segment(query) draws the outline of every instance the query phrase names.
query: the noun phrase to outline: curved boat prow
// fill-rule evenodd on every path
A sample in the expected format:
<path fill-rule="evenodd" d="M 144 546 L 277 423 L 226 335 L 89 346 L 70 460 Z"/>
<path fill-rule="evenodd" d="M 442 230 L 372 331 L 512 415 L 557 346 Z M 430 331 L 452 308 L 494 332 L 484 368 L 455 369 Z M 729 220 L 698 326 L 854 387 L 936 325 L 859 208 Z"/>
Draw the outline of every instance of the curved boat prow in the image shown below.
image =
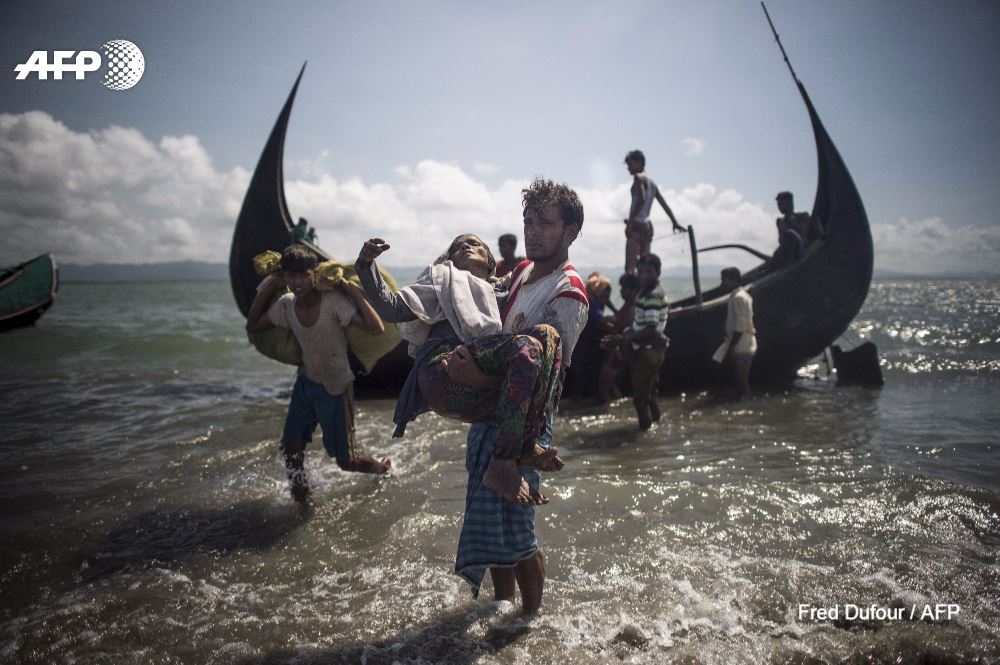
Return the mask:
<path fill-rule="evenodd" d="M 229 262 L 229 270 L 234 297 L 243 316 L 248 314 L 261 278 L 256 273 L 252 264 L 253 257 L 267 250 L 280 251 L 290 243 L 292 222 L 285 198 L 283 183 L 283 152 L 285 136 L 292 107 L 306 64 L 304 63 L 274 126 L 256 167 L 245 197 L 235 228 Z"/>
<path fill-rule="evenodd" d="M 837 246 L 838 253 L 829 255 L 831 259 L 849 262 L 855 269 L 840 276 L 842 291 L 858 302 L 858 310 L 865 300 L 872 276 L 874 254 L 869 222 L 860 194 L 840 154 L 826 130 L 802 83 L 796 79 L 796 84 L 807 108 L 815 136 L 818 164 L 818 185 L 812 213 L 824 226 L 826 242 Z M 857 309 L 850 318 L 857 314 Z"/>
<path fill-rule="evenodd" d="M 292 242 L 292 218 L 287 206 L 283 184 L 283 148 L 292 107 L 305 67 L 304 63 L 264 147 L 249 185 L 235 228 L 229 262 L 231 285 L 236 302 L 243 315 L 247 317 L 261 280 L 253 265 L 253 257 L 265 251 L 281 251 Z M 394 327 L 390 323 L 382 335 L 375 336 L 355 326 L 347 327 L 347 338 L 353 370 L 359 374 L 355 386 L 363 391 L 371 389 L 390 391 L 398 388 L 409 370 L 409 359 Z M 277 361 L 295 365 L 301 363 L 301 348 L 289 329 L 271 329 L 250 334 L 250 341 L 260 353 Z M 318 255 L 321 261 L 331 260 L 330 256 L 316 245 L 299 240 Z M 394 289 L 396 283 L 385 269 L 380 269 L 387 284 Z M 353 262 L 343 265 L 346 277 L 353 273 Z"/>
<path fill-rule="evenodd" d="M 873 246 L 868 220 L 860 194 L 840 154 L 831 139 L 802 83 L 798 80 L 768 14 L 768 21 L 809 114 L 817 150 L 818 179 L 812 214 L 824 226 L 823 238 L 811 244 L 798 261 L 779 267 L 768 261 L 745 274 L 743 283 L 754 299 L 754 322 L 759 346 L 752 365 L 752 382 L 783 382 L 794 377 L 797 369 L 817 355 L 844 333 L 863 305 L 869 289 L 873 267 Z M 730 380 L 710 358 L 721 340 L 727 303 L 721 286 L 704 291 L 702 302 L 692 297 L 673 303 L 666 333 L 672 341 L 661 372 L 661 386 L 687 387 L 726 382 Z"/>

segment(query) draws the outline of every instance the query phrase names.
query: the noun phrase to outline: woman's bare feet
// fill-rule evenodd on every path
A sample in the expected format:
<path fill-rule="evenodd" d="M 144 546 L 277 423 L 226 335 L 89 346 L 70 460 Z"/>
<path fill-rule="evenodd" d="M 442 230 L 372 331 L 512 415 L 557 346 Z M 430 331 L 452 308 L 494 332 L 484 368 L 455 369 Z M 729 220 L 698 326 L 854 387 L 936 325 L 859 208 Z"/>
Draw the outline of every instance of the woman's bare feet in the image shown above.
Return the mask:
<path fill-rule="evenodd" d="M 564 461 L 558 456 L 558 449 L 554 447 L 547 449 L 542 448 L 537 442 L 533 442 L 533 449 L 529 452 L 523 452 L 521 456 L 518 460 L 518 467 L 537 469 L 544 471 L 559 471 L 563 469 L 565 465 Z"/>
<path fill-rule="evenodd" d="M 521 505 L 528 505 L 536 502 L 536 498 L 532 496 L 531 488 L 517 470 L 517 460 L 510 458 L 497 458 L 492 458 L 483 478 L 483 483 L 489 488 L 506 500 Z"/>

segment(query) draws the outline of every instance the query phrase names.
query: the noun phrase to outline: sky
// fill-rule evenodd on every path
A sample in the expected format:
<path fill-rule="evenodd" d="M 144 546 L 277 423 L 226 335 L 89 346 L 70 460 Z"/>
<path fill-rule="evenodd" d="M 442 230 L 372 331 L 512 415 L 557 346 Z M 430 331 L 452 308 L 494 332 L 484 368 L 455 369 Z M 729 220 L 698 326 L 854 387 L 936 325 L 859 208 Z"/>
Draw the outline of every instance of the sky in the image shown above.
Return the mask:
<path fill-rule="evenodd" d="M 316 226 L 321 245 L 335 257 L 352 260 L 365 237 L 382 236 L 393 246 L 383 259 L 389 266 L 417 266 L 434 258 L 457 234 L 474 231 L 492 243 L 501 232 L 520 232 L 520 190 L 537 174 L 570 185 L 582 196 L 586 223 L 570 254 L 580 272 L 622 266 L 630 180 L 622 159 L 634 147 L 645 151 L 648 168 L 682 225 L 694 227 L 699 246 L 737 241 L 770 253 L 776 244 L 774 194 L 793 190 L 798 210 L 811 210 L 816 187 L 816 154 L 808 118 L 758 1 L 480 2 L 397 0 L 306 2 L 71 2 L 3 0 L 0 11 L 0 173 L 0 264 L 11 264 L 50 250 L 62 263 L 227 261 L 233 226 L 261 150 L 301 65 L 308 62 L 291 119 L 285 151 L 285 186 L 290 212 Z M 791 61 L 855 179 L 871 222 L 877 270 L 928 274 L 1000 270 L 1000 2 L 773 0 L 767 5 Z M 120 92 L 105 89 L 97 72 L 79 80 L 16 80 L 15 68 L 37 50 L 97 50 L 110 39 L 132 40 L 144 54 L 145 71 L 137 86 Z M 671 235 L 665 213 L 654 211 L 654 248 L 669 269 L 690 265 L 686 238 Z M 701 262 L 752 267 L 758 260 L 740 252 L 715 252 Z"/>

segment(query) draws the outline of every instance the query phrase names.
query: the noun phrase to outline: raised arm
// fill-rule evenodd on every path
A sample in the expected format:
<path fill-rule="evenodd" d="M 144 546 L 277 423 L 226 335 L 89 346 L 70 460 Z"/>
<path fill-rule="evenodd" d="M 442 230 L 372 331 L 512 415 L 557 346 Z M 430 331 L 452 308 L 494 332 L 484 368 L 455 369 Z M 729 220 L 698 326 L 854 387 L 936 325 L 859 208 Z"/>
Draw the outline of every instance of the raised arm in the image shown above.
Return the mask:
<path fill-rule="evenodd" d="M 655 194 L 656 199 L 664 210 L 672 222 L 674 231 L 684 232 L 685 230 L 678 222 L 671 209 L 657 187 Z"/>
<path fill-rule="evenodd" d="M 268 308 L 273 299 L 274 294 L 286 286 L 280 272 L 270 278 L 257 293 L 247 317 L 246 332 L 258 332 L 270 329 L 274 327 L 267 315 Z"/>
<path fill-rule="evenodd" d="M 389 249 L 389 245 L 379 238 L 374 238 L 365 242 L 356 261 L 355 268 L 360 280 L 365 296 L 378 315 L 382 320 L 395 323 L 415 320 L 417 318 L 398 294 L 392 293 L 381 277 L 374 259 Z"/>

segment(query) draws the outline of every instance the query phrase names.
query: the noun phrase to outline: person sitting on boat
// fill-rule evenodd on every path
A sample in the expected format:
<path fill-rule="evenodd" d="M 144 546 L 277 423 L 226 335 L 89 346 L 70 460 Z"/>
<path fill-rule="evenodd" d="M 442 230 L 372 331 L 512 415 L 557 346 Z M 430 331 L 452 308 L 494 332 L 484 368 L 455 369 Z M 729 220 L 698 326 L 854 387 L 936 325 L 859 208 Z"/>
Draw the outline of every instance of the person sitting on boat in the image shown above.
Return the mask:
<path fill-rule="evenodd" d="M 779 247 L 775 254 L 775 262 L 779 265 L 786 265 L 798 260 L 809 245 L 823 236 L 823 230 L 818 220 L 805 212 L 794 212 L 794 203 L 793 194 L 788 191 L 782 191 L 777 194 L 776 198 L 777 206 L 782 215 L 776 221 L 778 233 Z"/>
<path fill-rule="evenodd" d="M 310 226 L 305 218 L 300 217 L 298 222 L 291 230 L 292 242 L 307 242 L 313 244 L 317 243 L 318 237 L 314 228 Z"/>
<path fill-rule="evenodd" d="M 247 332 L 258 332 L 278 327 L 291 329 L 302 350 L 302 359 L 287 412 L 281 443 L 293 497 L 301 502 L 310 494 L 304 467 L 304 451 L 318 423 L 322 428 L 324 449 L 335 458 L 339 467 L 347 471 L 383 474 L 389 471 L 391 464 L 389 457 L 377 462 L 371 455 L 356 455 L 352 387 L 354 376 L 350 368 L 345 330 L 348 325 L 359 325 L 375 336 L 384 332 L 383 323 L 356 286 L 342 279 L 331 291 L 320 291 L 316 285 L 317 255 L 302 244 L 292 243 L 282 253 L 280 272 L 261 286 L 249 311 L 246 326 Z M 277 292 L 287 287 L 291 290 L 270 304 Z"/>
<path fill-rule="evenodd" d="M 645 155 L 639 150 L 633 150 L 626 155 L 625 161 L 628 171 L 633 177 L 631 189 L 631 203 L 629 216 L 625 221 L 626 226 L 625 233 L 626 238 L 625 267 L 626 273 L 635 274 L 637 258 L 649 253 L 653 236 L 653 225 L 649 218 L 654 200 L 658 201 L 672 222 L 674 232 L 683 232 L 684 228 L 677 221 L 671 209 L 655 184 L 645 171 Z"/>
<path fill-rule="evenodd" d="M 497 263 L 495 276 L 500 279 L 514 270 L 514 269 L 524 258 L 516 255 L 517 241 L 517 237 L 513 234 L 507 233 L 500 236 L 498 240 L 498 247 L 502 258 Z"/>
<path fill-rule="evenodd" d="M 741 286 L 741 273 L 737 267 L 729 267 L 721 271 L 722 290 L 730 293 L 727 309 L 727 316 L 725 324 L 725 339 L 713 356 L 713 360 L 721 364 L 731 363 L 735 380 L 741 397 L 751 397 L 749 375 L 754 355 L 757 349 L 756 333 L 753 322 L 753 300 L 749 293 Z"/>
<path fill-rule="evenodd" d="M 381 238 L 372 238 L 363 244 L 355 266 L 368 300 L 384 320 L 396 323 L 401 336 L 409 342 L 414 364 L 399 397 L 393 419 L 396 425 L 394 437 L 402 436 L 407 423 L 428 409 L 445 417 L 467 422 L 494 422 L 499 426 L 493 460 L 484 479 L 486 485 L 509 501 L 523 504 L 544 502 L 544 497 L 530 489 L 519 473 L 517 466 L 555 470 L 563 466 L 554 447 L 546 451 L 536 444 L 558 399 L 562 349 L 556 328 L 543 323 L 518 334 L 503 334 L 496 294 L 490 280 L 497 264 L 487 245 L 473 234 L 459 235 L 439 258 L 422 272 L 415 283 L 393 294 L 381 278 L 374 260 L 390 248 Z M 489 378 L 481 386 L 472 386 L 452 380 L 448 369 L 454 353 L 469 355 Z"/>
<path fill-rule="evenodd" d="M 303 217 L 300 217 L 296 225 L 292 227 L 291 235 L 293 242 L 296 242 L 305 240 L 308 233 L 309 227 L 307 220 Z"/>

